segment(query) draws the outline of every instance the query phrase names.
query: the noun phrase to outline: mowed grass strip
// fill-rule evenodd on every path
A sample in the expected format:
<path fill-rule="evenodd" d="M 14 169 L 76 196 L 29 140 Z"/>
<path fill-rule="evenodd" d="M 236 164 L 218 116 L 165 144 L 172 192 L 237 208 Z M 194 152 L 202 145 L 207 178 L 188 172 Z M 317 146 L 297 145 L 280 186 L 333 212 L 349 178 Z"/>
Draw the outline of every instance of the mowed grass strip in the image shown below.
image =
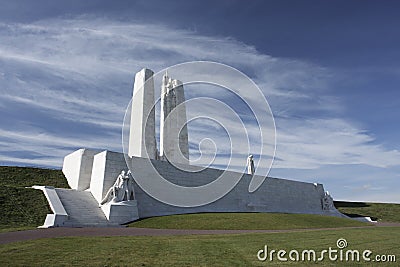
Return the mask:
<path fill-rule="evenodd" d="M 352 227 L 357 226 L 369 226 L 372 224 L 360 222 L 354 220 L 329 216 L 301 214 L 267 213 L 201 213 L 197 214 L 174 215 L 148 218 L 129 224 L 129 227 L 149 228 L 170 229 L 199 229 L 203 230 L 218 229 L 224 230 L 229 229 L 239 230 L 240 229 L 263 229 L 274 230 L 295 229 L 318 228 Z"/>
<path fill-rule="evenodd" d="M 282 263 L 275 257 L 271 262 L 269 258 L 264 262 L 257 260 L 257 252 L 267 245 L 269 250 L 278 250 L 282 249 L 288 252 L 293 249 L 301 252 L 305 250 L 314 250 L 318 253 L 330 247 L 337 250 L 336 241 L 340 238 L 346 238 L 348 246 L 344 249 L 358 250 L 361 252 L 367 249 L 373 252 L 371 258 L 378 254 L 393 255 L 400 258 L 400 227 L 373 227 L 366 229 L 354 229 L 326 230 L 307 232 L 245 234 L 229 235 L 211 235 L 161 236 L 111 237 L 71 237 L 65 238 L 43 239 L 0 245 L 0 261 L 3 266 L 283 266 L 303 266 L 316 265 L 316 263 L 306 261 L 300 262 L 287 261 Z M 358 262 L 351 262 L 329 261 L 327 254 L 324 261 L 318 262 L 318 266 L 399 266 L 395 263 Z"/>

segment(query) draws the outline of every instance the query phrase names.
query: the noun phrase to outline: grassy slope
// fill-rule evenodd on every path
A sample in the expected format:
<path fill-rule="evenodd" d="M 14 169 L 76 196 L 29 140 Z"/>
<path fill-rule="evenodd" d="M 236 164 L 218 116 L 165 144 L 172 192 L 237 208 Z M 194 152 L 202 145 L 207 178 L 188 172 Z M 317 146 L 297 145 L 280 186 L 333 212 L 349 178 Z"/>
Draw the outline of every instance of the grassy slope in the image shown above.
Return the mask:
<path fill-rule="evenodd" d="M 0 166 L 0 208 L 1 212 L 0 221 L 0 231 L 9 230 L 16 230 L 36 227 L 43 224 L 46 214 L 51 212 L 46 199 L 41 191 L 28 188 L 24 188 L 36 185 L 48 185 L 58 187 L 68 187 L 65 177 L 60 170 L 56 170 L 32 168 L 14 167 Z"/>
<path fill-rule="evenodd" d="M 400 204 L 373 203 L 355 202 L 347 202 L 335 201 L 335 205 L 339 211 L 346 214 L 350 216 L 371 216 L 380 221 L 391 222 L 400 222 Z"/>
<path fill-rule="evenodd" d="M 336 241 L 340 238 L 346 238 L 348 245 L 346 249 L 363 251 L 369 249 L 375 254 L 396 255 L 398 262 L 400 255 L 399 241 L 400 237 L 400 227 L 374 227 L 370 229 L 355 229 L 282 233 L 266 233 L 233 235 L 179 236 L 147 236 L 125 237 L 74 237 L 36 240 L 0 245 L 0 261 L 5 266 L 13 265 L 24 266 L 159 266 L 280 266 L 302 266 L 315 265 L 310 262 L 279 262 L 275 257 L 274 261 L 259 262 L 256 257 L 258 251 L 268 244 L 269 251 L 283 249 L 288 252 L 293 249 L 300 251 L 313 248 L 317 253 L 329 248 L 336 249 Z M 358 263 L 329 261 L 326 254 L 325 262 L 318 262 L 318 266 L 399 266 L 395 264 L 373 262 L 366 264 L 363 260 Z"/>
<path fill-rule="evenodd" d="M 338 227 L 361 226 L 368 226 L 369 224 L 341 218 L 326 216 L 303 214 L 290 214 L 268 213 L 201 213 L 199 214 L 173 215 L 149 218 L 134 222 L 129 225 L 131 227 L 155 228 L 170 229 L 269 229 L 273 230 L 280 229 L 294 229 L 317 228 L 331 228 Z"/>
<path fill-rule="evenodd" d="M 42 225 L 46 217 L 46 214 L 51 212 L 46 199 L 42 192 L 38 190 L 23 188 L 0 186 L 0 208 L 1 212 L 0 221 L 0 229 L 16 230 L 35 227 Z"/>
<path fill-rule="evenodd" d="M 68 184 L 61 170 L 46 169 L 25 167 L 18 167 L 0 166 L 0 186 L 25 187 L 29 187 L 35 185 L 44 185 L 53 186 L 59 188 L 69 188 Z"/>

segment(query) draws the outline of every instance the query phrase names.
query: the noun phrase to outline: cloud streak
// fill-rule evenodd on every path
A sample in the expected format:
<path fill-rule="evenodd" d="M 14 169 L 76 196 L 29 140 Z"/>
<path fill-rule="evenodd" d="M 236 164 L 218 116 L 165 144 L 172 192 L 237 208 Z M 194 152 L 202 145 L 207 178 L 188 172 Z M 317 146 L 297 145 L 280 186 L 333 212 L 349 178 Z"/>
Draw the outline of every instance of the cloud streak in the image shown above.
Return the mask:
<path fill-rule="evenodd" d="M 260 53 L 253 47 L 229 38 L 202 36 L 190 31 L 173 29 L 161 25 L 125 23 L 91 16 L 83 16 L 72 19 L 55 19 L 26 24 L 0 24 L 0 34 L 2 38 L 0 45 L 0 110 L 4 115 L 0 120 L 0 163 L 5 164 L 12 162 L 59 167 L 64 155 L 79 147 L 102 148 L 121 151 L 121 131 L 123 116 L 130 99 L 134 73 L 144 67 L 149 67 L 156 71 L 177 63 L 195 60 L 209 60 L 229 64 L 249 75 L 259 86 L 269 101 L 276 117 L 278 149 L 274 168 L 291 169 L 316 169 L 327 164 L 333 165 L 360 164 L 382 168 L 397 166 L 400 161 L 400 152 L 380 145 L 367 131 L 345 117 L 345 109 L 332 92 L 331 81 L 336 76 L 331 70 L 297 60 L 276 58 Z M 191 125 L 190 138 L 194 143 L 200 141 L 203 137 L 199 127 L 208 127 L 203 123 Z M 242 169 L 248 152 L 243 150 L 243 154 L 234 155 L 233 168 Z M 217 144 L 223 144 L 220 151 L 228 151 L 226 136 L 215 134 L 212 139 Z M 251 136 L 255 131 L 257 126 L 250 120 L 246 125 Z M 209 151 L 209 155 L 213 155 L 213 143 L 204 144 L 204 151 Z M 226 95 L 215 92 L 215 96 L 223 99 Z M 232 122 L 232 130 L 242 127 Z M 256 143 L 259 138 L 255 134 L 251 141 Z M 216 164 L 223 162 L 222 158 L 217 160 Z"/>

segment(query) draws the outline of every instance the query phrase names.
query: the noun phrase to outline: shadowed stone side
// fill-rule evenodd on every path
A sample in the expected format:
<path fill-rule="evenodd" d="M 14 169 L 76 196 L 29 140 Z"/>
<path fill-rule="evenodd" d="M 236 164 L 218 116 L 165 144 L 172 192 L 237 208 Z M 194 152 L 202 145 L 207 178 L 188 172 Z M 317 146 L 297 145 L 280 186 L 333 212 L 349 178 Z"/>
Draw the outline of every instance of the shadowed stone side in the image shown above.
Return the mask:
<path fill-rule="evenodd" d="M 259 189 L 252 193 L 247 192 L 252 176 L 248 174 L 242 174 L 242 177 L 238 184 L 226 195 L 212 203 L 203 206 L 186 208 L 182 207 L 177 207 L 165 204 L 151 197 L 135 183 L 135 192 L 138 203 L 139 218 L 175 214 L 206 212 L 270 212 L 293 213 L 318 214 L 345 217 L 347 217 L 336 210 L 330 211 L 324 211 L 322 207 L 322 199 L 324 195 L 324 189 L 322 184 L 315 184 L 276 178 L 267 178 Z M 211 182 L 221 175 L 225 171 L 209 168 L 199 172 L 185 172 L 178 169 L 167 162 L 163 161 L 152 160 L 153 167 L 166 179 L 173 183 L 183 186 L 200 186 Z M 148 159 L 138 158 L 134 157 L 132 160 L 132 171 L 133 175 L 146 175 L 147 179 L 152 179 L 151 172 L 142 169 Z M 191 166 L 186 167 L 194 170 L 199 167 Z M 234 176 L 238 173 L 232 172 L 225 173 Z"/>

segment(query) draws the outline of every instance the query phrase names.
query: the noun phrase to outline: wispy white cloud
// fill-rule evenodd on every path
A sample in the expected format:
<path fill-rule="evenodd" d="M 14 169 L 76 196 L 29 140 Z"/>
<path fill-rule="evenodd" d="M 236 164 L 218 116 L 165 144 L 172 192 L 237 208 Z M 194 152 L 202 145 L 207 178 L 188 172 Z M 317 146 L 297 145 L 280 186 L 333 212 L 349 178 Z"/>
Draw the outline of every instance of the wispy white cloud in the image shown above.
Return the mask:
<path fill-rule="evenodd" d="M 72 19 L 54 19 L 28 24 L 0 24 L 0 111 L 8 116 L 0 117 L 0 162 L 36 163 L 41 165 L 60 166 L 63 155 L 78 147 L 108 148 L 121 151 L 120 135 L 124 113 L 131 96 L 134 73 L 145 66 L 157 71 L 173 64 L 194 60 L 211 60 L 232 65 L 250 76 L 259 86 L 268 99 L 276 118 L 278 147 L 275 168 L 298 169 L 316 169 L 326 164 L 360 164 L 382 168 L 397 166 L 400 161 L 400 152 L 383 146 L 369 132 L 344 116 L 346 112 L 339 99 L 333 96 L 330 82 L 336 75 L 331 70 L 300 60 L 276 58 L 260 53 L 253 47 L 233 39 L 198 35 L 190 31 L 173 29 L 160 25 L 128 23 L 86 16 Z M 243 152 L 233 156 L 233 168 L 241 169 L 249 152 L 244 145 L 234 148 Z M 244 122 L 253 146 L 258 144 L 257 126 L 251 118 Z M 226 137 L 215 132 L 212 136 L 215 144 L 219 145 L 219 151 L 230 151 Z M 190 140 L 198 142 L 204 137 L 199 128 L 208 126 L 203 123 L 192 124 Z M 239 121 L 231 121 L 229 127 L 233 136 L 242 126 Z M 213 155 L 213 143 L 203 149 Z M 226 159 L 222 156 L 214 163 L 223 165 Z M 224 121 L 228 120 L 223 113 L 214 112 Z M 200 111 L 210 111 L 214 108 L 210 105 Z M 224 94 L 216 93 L 215 97 L 224 98 Z M 30 158 L 21 156 L 28 151 Z M 229 77 L 233 84 L 236 77 Z"/>
<path fill-rule="evenodd" d="M 52 156 L 47 157 L 43 158 L 31 158 L 19 156 L 20 157 L 12 157 L 8 156 L 0 155 L 0 162 L 1 162 L 3 166 L 30 166 L 43 167 L 54 168 L 55 166 L 59 166 L 63 164 L 63 159 L 58 157 L 57 158 Z"/>
<path fill-rule="evenodd" d="M 60 135 L 56 135 L 50 134 L 42 130 L 42 132 L 38 132 L 38 129 L 25 127 L 25 130 L 6 130 L 0 129 L 0 137 L 1 135 L 0 145 L 1 149 L 0 154 L 0 161 L 4 164 L 17 163 L 36 164 L 40 166 L 57 167 L 61 167 L 63 157 L 73 151 L 82 147 L 96 149 L 116 151 L 121 151 L 120 144 L 117 142 L 110 142 L 110 140 L 117 140 L 121 137 L 117 134 L 106 137 L 92 136 L 83 136 L 78 133 L 75 137 L 71 137 Z"/>
<path fill-rule="evenodd" d="M 331 118 L 327 119 L 285 119 L 277 120 L 278 128 L 277 141 L 278 147 L 276 156 L 284 161 L 277 161 L 275 167 L 296 168 L 316 168 L 323 164 L 362 164 L 379 167 L 386 167 L 398 165 L 400 157 L 400 152 L 394 149 L 390 150 L 375 142 L 375 139 L 364 130 L 360 129 L 353 125 L 348 121 L 338 118 Z"/>

